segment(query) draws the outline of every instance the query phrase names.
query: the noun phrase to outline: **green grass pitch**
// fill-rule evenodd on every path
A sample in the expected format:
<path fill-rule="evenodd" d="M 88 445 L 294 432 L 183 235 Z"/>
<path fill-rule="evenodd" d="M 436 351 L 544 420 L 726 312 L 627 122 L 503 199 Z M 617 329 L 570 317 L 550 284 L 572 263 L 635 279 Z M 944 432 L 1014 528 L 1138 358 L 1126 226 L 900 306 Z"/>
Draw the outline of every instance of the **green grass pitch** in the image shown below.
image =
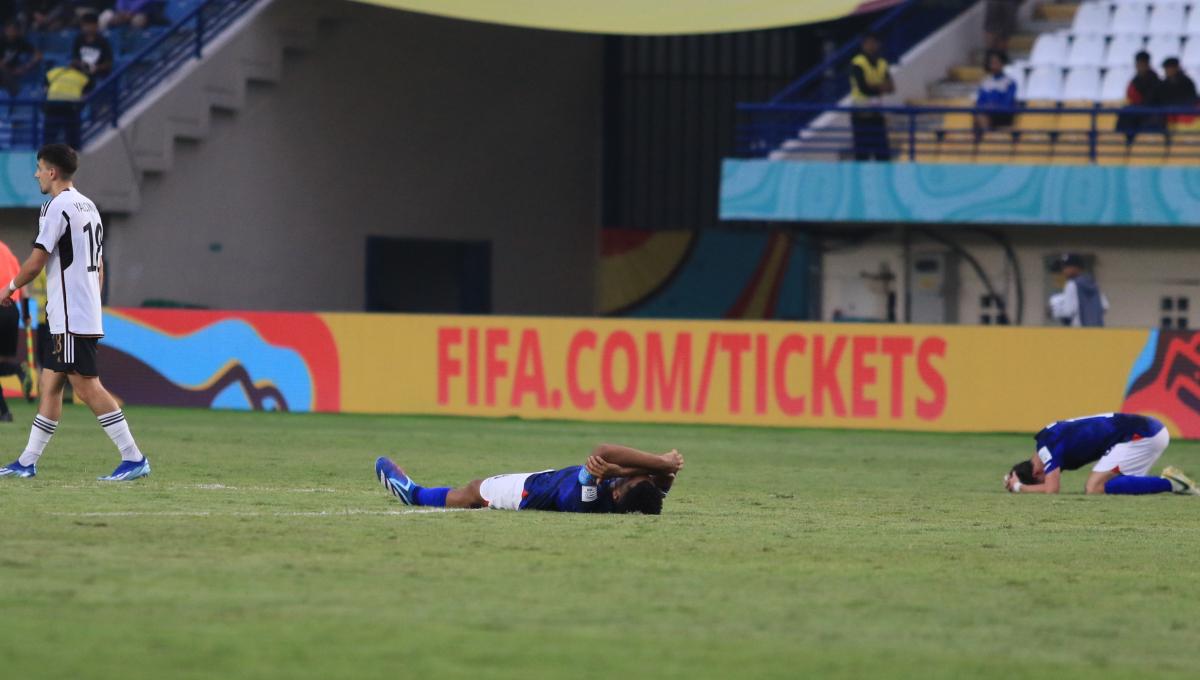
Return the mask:
<path fill-rule="evenodd" d="M 130 408 L 129 422 L 155 467 L 152 478 L 124 486 L 91 481 L 115 466 L 116 455 L 89 412 L 69 407 L 34 480 L 0 480 L 4 525 L 0 546 L 0 675 L 6 678 L 385 678 L 1080 677 L 1196 677 L 1200 623 L 1196 616 L 1200 497 L 1083 497 L 1084 472 L 1068 473 L 1060 497 L 1011 496 L 1000 489 L 1004 469 L 1031 449 L 1027 435 L 947 435 L 364 416 L 260 414 Z M 492 474 L 577 464 L 601 440 L 685 453 L 687 464 L 660 518 L 487 511 L 408 513 L 372 477 L 375 456 L 390 453 L 422 484 L 449 484 Z M 13 458 L 25 443 L 32 409 L 20 403 L 15 424 L 4 426 L 3 444 Z M 1178 442 L 1159 461 L 1200 473 L 1200 444 Z"/>

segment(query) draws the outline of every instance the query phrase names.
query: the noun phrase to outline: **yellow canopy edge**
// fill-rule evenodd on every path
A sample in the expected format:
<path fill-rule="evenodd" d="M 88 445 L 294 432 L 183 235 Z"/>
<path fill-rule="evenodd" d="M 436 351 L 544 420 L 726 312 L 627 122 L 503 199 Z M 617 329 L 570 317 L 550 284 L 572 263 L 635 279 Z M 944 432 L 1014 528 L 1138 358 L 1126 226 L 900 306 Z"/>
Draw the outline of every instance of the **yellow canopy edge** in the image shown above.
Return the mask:
<path fill-rule="evenodd" d="M 652 35 L 713 33 L 763 29 L 812 23 L 840 18 L 861 11 L 869 11 L 897 4 L 902 0 L 355 0 L 360 2 L 452 18 L 551 30 L 609 34 Z"/>

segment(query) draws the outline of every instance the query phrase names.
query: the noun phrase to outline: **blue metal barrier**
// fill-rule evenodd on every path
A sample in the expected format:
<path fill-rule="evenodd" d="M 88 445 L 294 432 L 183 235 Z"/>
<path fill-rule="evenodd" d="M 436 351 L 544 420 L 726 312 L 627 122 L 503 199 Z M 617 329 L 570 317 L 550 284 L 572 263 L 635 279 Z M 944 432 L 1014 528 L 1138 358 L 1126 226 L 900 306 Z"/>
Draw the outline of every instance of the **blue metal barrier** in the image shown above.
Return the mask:
<path fill-rule="evenodd" d="M 1052 157 L 1054 162 L 1083 163 L 1135 162 L 1171 159 L 1171 163 L 1200 164 L 1200 107 L 1043 107 L 979 108 L 972 106 L 850 106 L 815 103 L 768 103 L 764 104 L 738 104 L 738 114 L 745 119 L 737 127 L 737 153 L 743 157 L 764 157 L 781 150 L 790 157 L 829 159 L 863 157 L 917 161 L 971 162 L 977 158 L 991 162 L 1043 162 Z M 1010 125 L 976 127 L 976 114 L 999 114 L 1013 117 Z M 813 119 L 824 113 L 840 114 L 852 124 L 837 123 L 820 127 L 809 125 Z"/>
<path fill-rule="evenodd" d="M 867 30 L 881 36 L 884 56 L 893 62 L 910 49 L 974 4 L 978 0 L 908 0 L 881 15 Z M 861 38 L 856 38 L 841 46 L 824 61 L 787 86 L 768 101 L 773 105 L 836 102 L 849 93 L 849 76 L 850 62 L 860 49 Z"/>
<path fill-rule="evenodd" d="M 205 0 L 151 39 L 130 58 L 121 60 L 108 77 L 100 81 L 82 100 L 67 102 L 41 99 L 16 99 L 0 100 L 0 112 L 8 113 L 7 119 L 0 120 L 0 150 L 35 150 L 45 141 L 70 141 L 83 148 L 107 129 L 118 127 L 122 117 L 150 91 L 189 60 L 202 58 L 206 47 L 223 34 L 226 28 L 262 0 Z"/>

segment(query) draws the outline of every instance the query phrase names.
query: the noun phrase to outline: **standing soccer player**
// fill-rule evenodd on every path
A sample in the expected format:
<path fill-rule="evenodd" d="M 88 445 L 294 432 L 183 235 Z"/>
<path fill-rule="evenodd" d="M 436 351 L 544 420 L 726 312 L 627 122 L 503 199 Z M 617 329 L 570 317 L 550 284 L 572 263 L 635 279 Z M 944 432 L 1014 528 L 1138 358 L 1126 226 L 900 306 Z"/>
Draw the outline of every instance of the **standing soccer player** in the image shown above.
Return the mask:
<path fill-rule="evenodd" d="M 75 393 L 89 406 L 120 453 L 122 463 L 101 481 L 130 481 L 150 474 L 150 465 L 137 446 L 118 403 L 99 381 L 96 358 L 98 340 L 103 336 L 101 304 L 103 228 L 100 216 L 93 202 L 74 189 L 72 178 L 78 167 L 77 153 L 67 145 L 49 144 L 39 150 L 36 176 L 41 192 L 52 197 L 43 205 L 33 252 L 4 291 L 3 305 L 13 304 L 8 296 L 35 278 L 45 267 L 47 274 L 47 313 L 53 346 L 40 378 L 40 403 L 27 446 L 18 460 L 0 469 L 0 476 L 29 478 L 36 475 L 36 464 L 55 431 L 62 412 L 63 389 L 69 379 Z"/>

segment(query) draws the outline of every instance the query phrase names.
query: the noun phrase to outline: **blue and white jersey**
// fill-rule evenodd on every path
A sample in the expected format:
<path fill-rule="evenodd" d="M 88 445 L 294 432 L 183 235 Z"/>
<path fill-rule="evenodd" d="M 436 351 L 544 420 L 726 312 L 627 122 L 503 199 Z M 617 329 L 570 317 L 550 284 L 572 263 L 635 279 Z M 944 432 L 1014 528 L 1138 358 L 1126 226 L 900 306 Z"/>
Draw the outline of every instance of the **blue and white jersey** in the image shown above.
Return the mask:
<path fill-rule="evenodd" d="M 1164 427 L 1157 419 L 1136 414 L 1110 413 L 1059 421 L 1051 424 L 1035 435 L 1037 454 L 1045 467 L 1045 472 L 1049 473 L 1057 469 L 1074 470 L 1100 459 L 1118 444 L 1151 437 L 1159 433 Z"/>
<path fill-rule="evenodd" d="M 1016 105 L 1017 86 L 1014 80 L 1006 74 L 996 75 L 988 74 L 980 84 L 977 92 L 976 105 L 982 108 L 1010 108 Z"/>
<path fill-rule="evenodd" d="M 618 479 L 609 479 L 596 483 L 581 465 L 567 468 L 531 474 L 525 481 L 523 497 L 519 509 L 544 510 L 564 512 L 595 513 L 609 513 L 613 511 L 613 504 L 611 489 Z"/>

